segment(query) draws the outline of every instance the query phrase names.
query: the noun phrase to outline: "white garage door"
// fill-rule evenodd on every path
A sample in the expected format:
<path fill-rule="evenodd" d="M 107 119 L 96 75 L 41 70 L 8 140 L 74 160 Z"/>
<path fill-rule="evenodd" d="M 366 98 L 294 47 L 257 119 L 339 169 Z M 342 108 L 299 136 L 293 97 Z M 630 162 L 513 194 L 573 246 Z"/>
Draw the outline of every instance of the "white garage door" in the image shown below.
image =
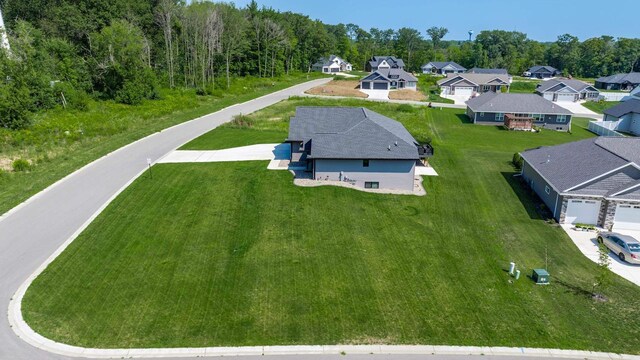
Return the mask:
<path fill-rule="evenodd" d="M 469 96 L 469 97 L 473 95 L 473 87 L 456 87 L 455 90 L 455 95 L 464 96 Z"/>
<path fill-rule="evenodd" d="M 593 225 L 597 224 L 600 207 L 600 201 L 569 199 L 565 219 L 565 223 L 576 224 L 576 223 L 589 224 Z"/>
<path fill-rule="evenodd" d="M 575 100 L 575 95 L 573 94 L 558 94 L 557 101 L 560 102 L 574 102 Z"/>
<path fill-rule="evenodd" d="M 640 205 L 618 205 L 616 209 L 614 220 L 613 229 L 631 230 L 640 230 Z"/>

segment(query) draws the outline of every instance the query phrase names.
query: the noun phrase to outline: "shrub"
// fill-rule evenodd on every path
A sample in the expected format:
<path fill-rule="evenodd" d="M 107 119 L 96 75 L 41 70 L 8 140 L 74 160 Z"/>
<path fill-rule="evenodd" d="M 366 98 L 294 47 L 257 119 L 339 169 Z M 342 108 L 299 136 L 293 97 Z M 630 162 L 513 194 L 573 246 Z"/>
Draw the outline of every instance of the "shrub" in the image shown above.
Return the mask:
<path fill-rule="evenodd" d="M 27 160 L 23 159 L 17 159 L 12 162 L 12 167 L 14 172 L 22 172 L 27 171 L 29 170 L 31 166 L 29 162 Z"/>
<path fill-rule="evenodd" d="M 523 164 L 523 160 L 520 154 L 518 153 L 514 153 L 512 160 L 512 163 L 515 168 L 519 170 L 522 169 Z"/>
<path fill-rule="evenodd" d="M 207 95 L 207 91 L 203 88 L 197 88 L 195 91 L 197 96 L 205 96 Z"/>
<path fill-rule="evenodd" d="M 88 109 L 88 106 L 91 99 L 87 93 L 82 90 L 78 90 L 68 83 L 62 82 L 55 85 L 55 92 L 59 97 L 59 103 L 62 103 L 62 99 L 61 94 L 63 94 L 69 108 L 83 111 Z"/>
<path fill-rule="evenodd" d="M 240 128 L 249 128 L 253 127 L 254 123 L 253 119 L 245 115 L 240 114 L 235 116 L 234 116 L 231 122 L 231 126 L 233 127 Z"/>
<path fill-rule="evenodd" d="M 408 104 L 402 104 L 397 106 L 397 111 L 402 112 L 407 112 L 409 113 L 414 111 L 415 109 L 414 107 Z"/>

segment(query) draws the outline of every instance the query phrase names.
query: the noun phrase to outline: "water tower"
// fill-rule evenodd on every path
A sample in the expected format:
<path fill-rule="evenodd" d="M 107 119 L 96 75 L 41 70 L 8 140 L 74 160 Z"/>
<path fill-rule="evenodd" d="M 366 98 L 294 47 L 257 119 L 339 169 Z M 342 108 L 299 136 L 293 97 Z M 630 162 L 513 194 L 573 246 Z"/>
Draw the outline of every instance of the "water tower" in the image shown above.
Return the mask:
<path fill-rule="evenodd" d="M 473 30 L 469 30 L 468 32 L 469 36 L 469 41 L 473 40 L 472 39 L 472 35 L 474 34 L 474 31 Z"/>

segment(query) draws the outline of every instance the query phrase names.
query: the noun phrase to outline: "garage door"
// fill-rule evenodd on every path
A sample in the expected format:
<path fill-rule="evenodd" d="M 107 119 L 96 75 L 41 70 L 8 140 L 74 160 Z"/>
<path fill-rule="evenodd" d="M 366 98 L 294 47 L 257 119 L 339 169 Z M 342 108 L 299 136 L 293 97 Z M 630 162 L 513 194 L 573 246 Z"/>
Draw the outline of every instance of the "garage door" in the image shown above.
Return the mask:
<path fill-rule="evenodd" d="M 575 100 L 575 95 L 573 94 L 558 94 L 557 101 L 560 102 L 574 102 Z"/>
<path fill-rule="evenodd" d="M 576 223 L 589 224 L 593 225 L 597 224 L 600 208 L 600 201 L 570 199 L 568 202 L 565 218 L 565 223 L 576 224 Z"/>
<path fill-rule="evenodd" d="M 388 88 L 388 83 L 378 82 L 374 82 L 374 89 L 379 90 L 387 90 Z"/>
<path fill-rule="evenodd" d="M 640 205 L 618 205 L 616 209 L 614 220 L 613 228 L 617 230 L 619 229 L 624 230 L 640 230 Z"/>
<path fill-rule="evenodd" d="M 370 82 L 362 82 L 361 84 L 361 88 L 364 89 L 370 89 Z"/>
<path fill-rule="evenodd" d="M 473 94 L 473 87 L 456 87 L 455 90 L 455 95 L 464 96 L 472 96 Z"/>

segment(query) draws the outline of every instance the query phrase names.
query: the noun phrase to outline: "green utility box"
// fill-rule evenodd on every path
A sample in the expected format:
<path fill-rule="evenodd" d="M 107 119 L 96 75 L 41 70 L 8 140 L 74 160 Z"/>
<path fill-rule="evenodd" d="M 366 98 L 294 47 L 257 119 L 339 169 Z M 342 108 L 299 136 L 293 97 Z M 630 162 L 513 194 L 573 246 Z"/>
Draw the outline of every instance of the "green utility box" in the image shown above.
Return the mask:
<path fill-rule="evenodd" d="M 532 278 L 536 283 L 537 284 L 549 284 L 550 280 L 550 276 L 549 274 L 546 270 L 542 269 L 534 269 L 532 274 Z"/>

